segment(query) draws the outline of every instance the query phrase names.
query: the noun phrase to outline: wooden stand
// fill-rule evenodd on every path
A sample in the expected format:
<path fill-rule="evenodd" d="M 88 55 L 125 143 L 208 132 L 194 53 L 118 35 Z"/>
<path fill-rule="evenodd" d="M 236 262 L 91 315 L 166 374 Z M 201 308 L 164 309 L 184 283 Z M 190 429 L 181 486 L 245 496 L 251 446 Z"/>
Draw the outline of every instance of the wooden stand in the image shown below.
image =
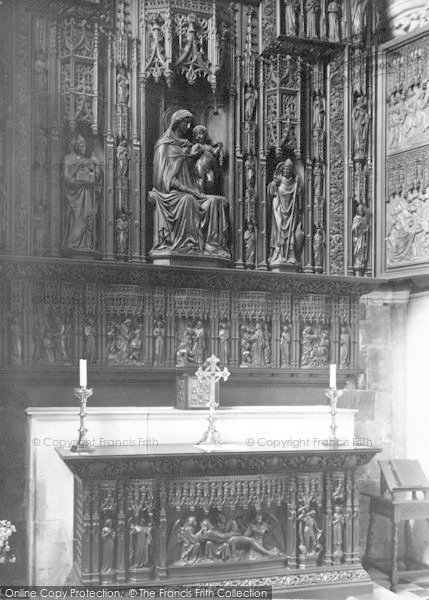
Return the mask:
<path fill-rule="evenodd" d="M 416 574 L 429 575 L 429 566 L 418 563 L 412 558 L 412 544 L 410 519 L 429 519 L 429 483 L 417 460 L 392 460 L 390 461 L 379 461 L 381 476 L 380 495 L 363 493 L 370 498 L 369 513 L 369 525 L 367 535 L 365 555 L 362 562 L 364 567 L 374 566 L 389 575 L 392 591 L 402 575 L 412 576 Z M 391 552 L 390 563 L 384 559 L 375 559 L 371 554 L 374 539 L 375 519 L 376 515 L 389 519 L 391 526 Z M 399 525 L 404 520 L 405 550 L 404 560 L 406 571 L 399 570 L 398 565 L 399 535 Z"/>

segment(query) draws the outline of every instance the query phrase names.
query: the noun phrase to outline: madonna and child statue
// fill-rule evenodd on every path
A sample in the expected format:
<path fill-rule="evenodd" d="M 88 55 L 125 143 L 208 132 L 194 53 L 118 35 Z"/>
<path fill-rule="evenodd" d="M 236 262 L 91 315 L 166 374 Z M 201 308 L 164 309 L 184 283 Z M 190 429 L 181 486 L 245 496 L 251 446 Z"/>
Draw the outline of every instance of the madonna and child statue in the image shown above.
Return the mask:
<path fill-rule="evenodd" d="M 150 253 L 155 264 L 186 264 L 186 262 L 224 266 L 228 265 L 231 257 L 229 236 L 229 208 L 227 199 L 219 194 L 221 179 L 220 175 L 223 158 L 223 147 L 221 143 L 213 144 L 209 138 L 205 127 L 201 125 L 193 126 L 193 114 L 187 110 L 178 110 L 172 116 L 170 126 L 156 143 L 154 153 L 153 188 L 149 195 L 149 200 L 154 204 L 154 242 Z"/>

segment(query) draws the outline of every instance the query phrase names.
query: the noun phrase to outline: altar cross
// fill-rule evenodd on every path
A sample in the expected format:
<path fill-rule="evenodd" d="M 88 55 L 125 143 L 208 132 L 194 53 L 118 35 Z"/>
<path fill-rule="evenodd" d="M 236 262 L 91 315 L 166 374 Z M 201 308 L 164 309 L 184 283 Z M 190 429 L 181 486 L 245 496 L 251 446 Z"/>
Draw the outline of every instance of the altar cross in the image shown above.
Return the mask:
<path fill-rule="evenodd" d="M 205 381 L 209 381 L 209 406 L 215 406 L 216 401 L 215 388 L 217 382 L 222 379 L 226 382 L 231 374 L 225 366 L 222 371 L 218 365 L 220 361 L 213 353 L 212 356 L 206 360 L 207 367 L 200 366 L 195 374 L 201 384 Z"/>
<path fill-rule="evenodd" d="M 222 371 L 218 365 L 220 361 L 214 354 L 206 360 L 207 367 L 201 366 L 199 367 L 195 374 L 201 384 L 205 381 L 209 381 L 209 404 L 210 414 L 208 418 L 209 423 L 209 427 L 203 436 L 199 443 L 217 444 L 221 443 L 219 434 L 216 429 L 215 424 L 216 419 L 214 413 L 216 406 L 216 383 L 222 379 L 226 382 L 231 374 L 225 366 Z"/>

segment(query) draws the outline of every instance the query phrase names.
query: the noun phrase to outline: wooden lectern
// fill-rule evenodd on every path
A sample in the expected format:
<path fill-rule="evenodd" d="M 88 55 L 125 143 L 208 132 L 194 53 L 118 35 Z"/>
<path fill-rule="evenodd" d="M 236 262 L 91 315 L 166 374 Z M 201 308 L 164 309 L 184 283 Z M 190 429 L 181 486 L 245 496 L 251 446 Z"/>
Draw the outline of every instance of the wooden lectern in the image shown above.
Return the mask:
<path fill-rule="evenodd" d="M 374 566 L 380 570 L 389 574 L 392 590 L 397 584 L 400 576 L 405 574 L 409 577 L 415 574 L 429 574 L 429 566 L 419 563 L 412 558 L 412 541 L 410 519 L 429 519 L 429 482 L 417 460 L 384 460 L 379 462 L 381 472 L 380 479 L 380 495 L 363 493 L 370 497 L 369 514 L 369 525 L 367 535 L 365 555 L 363 561 L 364 567 Z M 389 567 L 384 560 L 371 557 L 371 551 L 374 539 L 375 515 L 386 517 L 391 521 L 392 540 L 391 545 L 391 560 Z M 405 550 L 404 561 L 406 571 L 398 570 L 399 524 L 404 521 Z"/>

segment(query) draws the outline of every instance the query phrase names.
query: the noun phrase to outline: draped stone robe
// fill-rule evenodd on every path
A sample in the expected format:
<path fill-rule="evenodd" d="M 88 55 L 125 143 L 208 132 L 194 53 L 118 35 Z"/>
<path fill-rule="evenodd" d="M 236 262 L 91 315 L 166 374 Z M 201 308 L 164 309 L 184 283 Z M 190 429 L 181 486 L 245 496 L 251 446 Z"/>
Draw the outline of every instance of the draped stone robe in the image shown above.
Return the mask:
<path fill-rule="evenodd" d="M 179 138 L 170 127 L 156 143 L 154 157 L 154 188 L 150 193 L 150 198 L 155 204 L 154 233 L 154 242 L 151 253 L 157 255 L 174 251 L 178 253 L 204 253 L 228 258 L 230 254 L 227 244 L 228 223 L 227 200 L 221 196 L 207 195 L 200 199 L 191 193 L 176 189 L 176 182 L 199 195 L 195 166 L 195 157 L 190 156 L 191 144 L 187 139 Z"/>

